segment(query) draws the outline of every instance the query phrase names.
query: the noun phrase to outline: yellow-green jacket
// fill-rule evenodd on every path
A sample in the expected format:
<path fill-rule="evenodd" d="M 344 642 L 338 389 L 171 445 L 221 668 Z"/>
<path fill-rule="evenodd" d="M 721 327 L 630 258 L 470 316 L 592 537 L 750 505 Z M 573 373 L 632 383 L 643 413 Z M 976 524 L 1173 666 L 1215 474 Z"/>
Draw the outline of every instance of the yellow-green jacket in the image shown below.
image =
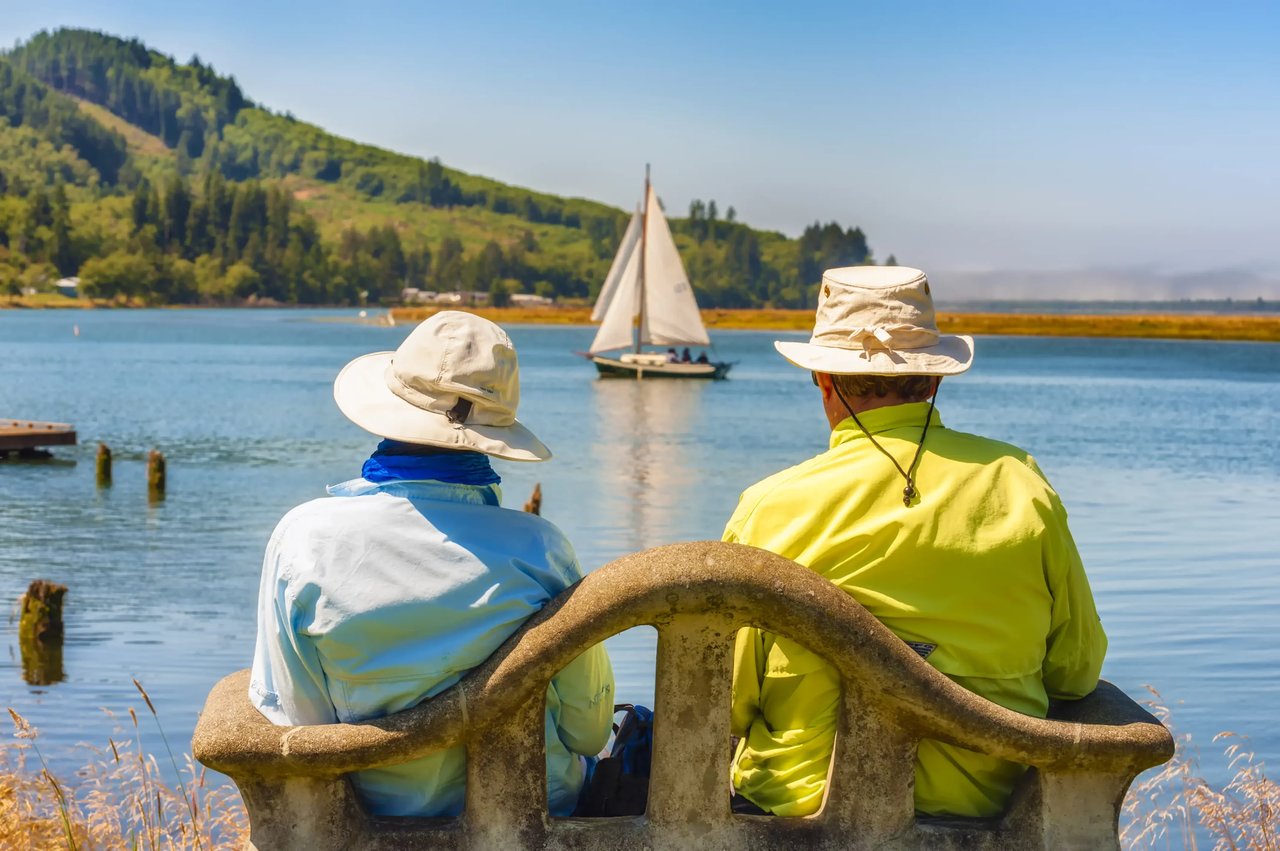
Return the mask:
<path fill-rule="evenodd" d="M 1095 689 L 1107 643 L 1061 501 L 1028 453 L 1007 444 L 944 428 L 935 412 L 916 477 L 918 502 L 903 506 L 904 479 L 849 418 L 832 430 L 829 451 L 761 481 L 744 492 L 723 539 L 766 549 L 805 565 L 844 589 L 941 672 L 969 690 L 1016 711 L 1044 718 L 1050 699 L 1079 699 Z M 785 637 L 745 628 L 737 639 L 732 704 L 733 732 L 742 737 L 731 773 L 735 789 L 762 808 L 778 815 L 807 815 L 820 809 L 835 735 L 839 677 L 822 659 Z M 1000 813 L 1023 766 L 927 740 L 919 746 L 915 790 L 917 811 L 982 817 Z M 859 418 L 905 469 L 915 452 L 929 405 L 915 403 L 872 409 Z"/>

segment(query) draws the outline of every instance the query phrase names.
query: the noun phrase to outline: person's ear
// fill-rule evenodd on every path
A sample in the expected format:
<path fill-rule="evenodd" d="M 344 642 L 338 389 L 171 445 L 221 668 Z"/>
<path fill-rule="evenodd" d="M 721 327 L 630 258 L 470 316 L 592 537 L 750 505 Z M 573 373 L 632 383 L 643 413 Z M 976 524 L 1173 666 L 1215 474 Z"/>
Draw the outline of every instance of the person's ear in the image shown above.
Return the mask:
<path fill-rule="evenodd" d="M 824 402 L 830 401 L 834 395 L 834 389 L 832 376 L 828 374 L 820 372 L 816 373 L 817 383 L 821 393 L 822 398 Z"/>

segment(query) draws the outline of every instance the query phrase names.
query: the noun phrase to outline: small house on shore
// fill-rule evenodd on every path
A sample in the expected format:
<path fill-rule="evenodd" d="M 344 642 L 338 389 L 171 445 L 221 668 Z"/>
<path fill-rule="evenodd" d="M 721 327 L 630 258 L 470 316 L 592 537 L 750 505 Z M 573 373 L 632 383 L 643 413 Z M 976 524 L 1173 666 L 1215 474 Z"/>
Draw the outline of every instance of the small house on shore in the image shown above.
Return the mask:
<path fill-rule="evenodd" d="M 510 295 L 510 303 L 515 306 L 524 307 L 541 307 L 554 305 L 554 299 L 544 296 L 527 293 L 514 293 Z"/>
<path fill-rule="evenodd" d="M 401 299 L 403 303 L 408 304 L 465 305 L 469 306 L 484 305 L 488 304 L 490 299 L 490 293 L 481 291 L 464 291 L 441 292 L 426 291 L 414 288 L 406 288 L 401 291 Z"/>

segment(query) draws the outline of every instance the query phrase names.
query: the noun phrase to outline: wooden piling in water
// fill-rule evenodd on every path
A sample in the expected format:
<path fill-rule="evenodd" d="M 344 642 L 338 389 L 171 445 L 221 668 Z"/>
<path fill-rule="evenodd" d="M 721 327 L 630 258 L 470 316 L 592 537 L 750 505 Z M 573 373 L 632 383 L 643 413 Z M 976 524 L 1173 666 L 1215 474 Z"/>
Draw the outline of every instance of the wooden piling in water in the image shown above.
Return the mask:
<path fill-rule="evenodd" d="M 112 483 L 112 454 L 110 448 L 104 443 L 99 442 L 96 457 L 96 479 L 98 487 L 109 487 Z"/>
<path fill-rule="evenodd" d="M 527 513 L 531 513 L 539 516 L 542 502 L 542 495 L 540 483 L 536 483 L 529 501 L 525 503 L 523 510 Z"/>
<path fill-rule="evenodd" d="M 63 598 L 68 590 L 66 586 L 41 579 L 33 580 L 20 600 L 19 639 L 24 681 L 32 685 L 47 685 L 61 681 L 64 677 L 62 660 L 63 620 Z"/>
<path fill-rule="evenodd" d="M 164 455 L 156 450 L 152 450 L 148 455 L 147 476 L 149 500 L 154 501 L 164 500 L 167 482 L 166 467 L 166 461 Z"/>
<path fill-rule="evenodd" d="M 28 638 L 38 641 L 60 641 L 63 633 L 62 609 L 64 596 L 68 590 L 66 586 L 41 579 L 32 581 L 20 601 L 19 637 L 24 639 Z"/>

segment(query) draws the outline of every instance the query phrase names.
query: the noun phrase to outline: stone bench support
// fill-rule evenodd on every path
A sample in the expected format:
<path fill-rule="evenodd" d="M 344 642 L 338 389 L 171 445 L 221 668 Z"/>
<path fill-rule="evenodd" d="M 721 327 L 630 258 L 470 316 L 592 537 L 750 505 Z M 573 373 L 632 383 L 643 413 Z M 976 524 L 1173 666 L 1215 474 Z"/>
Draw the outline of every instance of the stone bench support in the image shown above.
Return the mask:
<path fill-rule="evenodd" d="M 243 793 L 251 823 L 251 844 L 261 851 L 363 849 L 852 849 L 871 848 L 1010 849 L 1117 848 L 1117 820 L 1124 794 L 1138 773 L 1171 758 L 1175 746 L 1168 731 L 1118 689 L 1104 681 L 1089 698 L 1055 708 L 1049 720 L 1023 716 L 971 694 L 929 666 L 860 605 L 828 581 L 782 557 L 742 545 L 702 542 L 656 548 L 611 562 L 556 598 L 455 687 L 411 709 L 369 723 L 274 727 L 249 703 L 247 670 L 225 677 L 211 692 L 194 735 L 193 753 L 204 765 L 231 775 Z M 652 624 L 658 631 L 654 752 L 648 808 L 643 816 L 601 819 L 552 818 L 546 813 L 543 700 L 548 681 L 584 649 L 628 628 Z M 823 656 L 839 671 L 843 685 L 843 707 L 826 802 L 819 813 L 802 819 L 736 815 L 729 812 L 729 698 L 734 635 L 746 625 L 788 636 Z M 916 819 L 913 809 L 913 769 L 916 744 L 926 737 L 1030 765 L 1002 819 Z M 464 814 L 456 819 L 385 819 L 366 815 L 344 775 L 354 771 L 392 765 L 460 744 L 467 747 L 468 783 Z"/>

